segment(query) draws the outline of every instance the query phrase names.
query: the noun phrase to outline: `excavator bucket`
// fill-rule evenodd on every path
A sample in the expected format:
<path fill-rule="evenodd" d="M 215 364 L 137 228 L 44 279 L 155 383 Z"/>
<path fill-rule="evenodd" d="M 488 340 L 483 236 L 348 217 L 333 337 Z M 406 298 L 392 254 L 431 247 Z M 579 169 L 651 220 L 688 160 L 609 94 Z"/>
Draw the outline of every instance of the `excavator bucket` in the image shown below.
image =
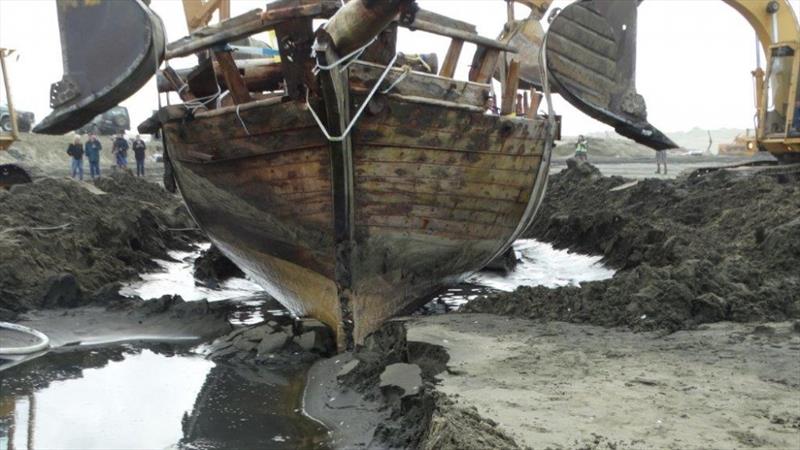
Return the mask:
<path fill-rule="evenodd" d="M 644 98 L 636 92 L 635 85 L 637 15 L 638 0 L 585 0 L 570 4 L 555 17 L 550 26 L 545 47 L 549 79 L 555 90 L 574 106 L 588 115 L 613 127 L 620 134 L 657 150 L 678 147 L 675 143 L 647 121 L 647 112 Z"/>
<path fill-rule="evenodd" d="M 165 36 L 161 20 L 142 0 L 56 0 L 62 48 L 63 78 L 50 87 L 50 105 L 54 110 L 35 128 L 34 132 L 48 134 L 63 134 L 81 127 L 97 115 L 110 109 L 139 90 L 156 71 L 164 56 Z"/>

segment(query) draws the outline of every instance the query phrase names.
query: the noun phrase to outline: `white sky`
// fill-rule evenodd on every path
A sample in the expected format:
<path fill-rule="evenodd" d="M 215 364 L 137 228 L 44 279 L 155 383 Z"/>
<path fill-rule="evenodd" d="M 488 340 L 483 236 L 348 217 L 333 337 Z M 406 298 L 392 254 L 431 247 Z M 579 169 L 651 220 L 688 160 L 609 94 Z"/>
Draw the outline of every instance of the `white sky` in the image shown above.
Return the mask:
<path fill-rule="evenodd" d="M 639 6 L 637 80 L 637 89 L 647 100 L 650 122 L 663 131 L 679 131 L 694 128 L 752 128 L 754 110 L 751 71 L 755 66 L 755 35 L 748 23 L 731 8 L 719 0 L 646 0 Z M 62 76 L 59 37 L 54 0 L 0 0 L 0 46 L 19 50 L 19 60 L 11 59 L 9 66 L 15 104 L 18 109 L 33 111 L 40 120 L 49 112 L 49 86 Z M 421 7 L 476 24 L 481 35 L 496 37 L 505 20 L 505 4 L 500 0 L 417 0 Z M 564 116 L 562 132 L 566 135 L 611 130 L 604 125 L 582 114 L 558 97 L 555 103 L 556 112 Z M 435 51 L 443 61 L 449 40 L 428 34 L 403 30 L 400 36 L 399 50 L 409 53 Z M 169 41 L 185 36 L 186 30 L 180 0 L 152 0 L 152 7 L 164 20 Z M 128 107 L 134 127 L 148 117 L 158 104 L 153 80 L 122 105 Z M 266 5 L 265 0 L 232 0 L 232 16 Z M 457 74 L 465 75 L 475 47 L 465 45 Z M 556 0 L 553 7 L 563 7 L 572 1 Z M 800 0 L 790 0 L 795 11 L 800 10 Z M 518 6 L 521 15 L 525 8 Z"/>

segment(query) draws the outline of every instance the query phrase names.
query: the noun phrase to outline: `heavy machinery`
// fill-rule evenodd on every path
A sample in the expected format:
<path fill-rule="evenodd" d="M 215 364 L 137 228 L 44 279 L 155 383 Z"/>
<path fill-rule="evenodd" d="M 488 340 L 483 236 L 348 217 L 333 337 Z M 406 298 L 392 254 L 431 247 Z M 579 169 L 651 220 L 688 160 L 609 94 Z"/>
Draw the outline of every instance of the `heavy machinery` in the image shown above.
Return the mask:
<path fill-rule="evenodd" d="M 6 151 L 13 143 L 19 139 L 19 132 L 16 111 L 14 107 L 11 91 L 11 84 L 6 65 L 6 57 L 15 52 L 10 49 L 0 48 L 0 67 L 3 79 L 8 113 L 8 123 L 9 127 L 4 126 L 0 131 L 0 151 Z M 4 164 L 0 166 L 0 189 L 5 189 L 14 184 L 26 183 L 32 180 L 25 170 L 14 164 Z"/>
<path fill-rule="evenodd" d="M 556 91 L 583 112 L 614 127 L 617 132 L 655 149 L 675 147 L 674 143 L 647 124 L 644 99 L 635 92 L 635 80 L 637 9 L 640 0 L 619 1 L 585 0 L 571 4 L 558 13 L 552 21 L 545 43 L 548 74 Z M 760 65 L 760 59 L 753 73 L 756 110 L 756 130 L 754 144 L 760 151 L 768 151 L 782 161 L 789 162 L 800 160 L 800 57 L 800 24 L 788 0 L 722 0 L 742 15 L 754 29 L 766 59 L 766 72 Z M 682 3 L 681 7 L 689 7 L 690 3 Z"/>
<path fill-rule="evenodd" d="M 498 78 L 503 80 L 513 58 L 519 63 L 520 86 L 543 87 L 538 50 L 545 46 L 546 73 L 551 88 L 585 113 L 613 127 L 620 134 L 657 150 L 678 146 L 648 122 L 645 100 L 635 89 L 637 9 L 642 0 L 579 0 L 558 11 L 551 11 L 549 31 L 544 39 L 540 23 L 529 20 L 513 20 L 513 2 L 531 7 L 531 17 L 538 19 L 546 15 L 553 0 L 509 0 L 509 21 L 500 39 L 521 50 L 518 55 L 508 54 L 505 64 L 498 64 Z M 61 133 L 74 129 L 136 91 L 156 70 L 164 53 L 164 35 L 160 20 L 142 1 L 70 1 L 58 1 L 58 14 L 62 37 L 64 78 L 51 88 L 51 104 L 55 110 L 34 131 L 47 133 Z M 722 0 L 743 16 L 755 31 L 767 61 L 764 67 L 759 62 L 753 73 L 756 109 L 755 146 L 785 161 L 796 159 L 800 153 L 800 57 L 795 56 L 800 49 L 800 26 L 788 0 Z M 221 19 L 229 18 L 230 0 L 182 0 L 190 31 L 207 24 L 217 10 Z M 86 23 L 100 24 L 102 28 L 91 32 L 104 39 L 94 39 L 83 35 Z M 121 45 L 87 46 L 86 42 L 106 42 L 110 40 Z M 455 41 L 447 53 L 458 54 L 461 43 Z M 313 1 L 297 0 L 298 4 L 313 5 Z M 683 3 L 681 7 L 690 8 L 691 3 Z"/>

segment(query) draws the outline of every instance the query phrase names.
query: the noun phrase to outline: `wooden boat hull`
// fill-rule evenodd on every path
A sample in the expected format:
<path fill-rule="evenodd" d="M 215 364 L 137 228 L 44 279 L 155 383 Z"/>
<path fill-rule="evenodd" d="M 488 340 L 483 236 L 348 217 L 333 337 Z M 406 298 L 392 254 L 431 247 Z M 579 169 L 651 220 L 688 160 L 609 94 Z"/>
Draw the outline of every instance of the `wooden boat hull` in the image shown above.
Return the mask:
<path fill-rule="evenodd" d="M 352 204 L 347 206 L 353 226 L 345 248 L 335 232 L 338 203 L 333 191 L 342 163 L 302 102 L 258 101 L 236 108 L 223 108 L 195 115 L 162 120 L 166 147 L 180 190 L 192 215 L 217 247 L 294 314 L 314 316 L 336 330 L 340 348 L 359 343 L 386 319 L 418 307 L 444 286 L 459 282 L 506 249 L 531 219 L 544 191 L 550 152 L 545 151 L 546 120 L 491 116 L 472 109 L 389 95 L 376 98 L 352 131 Z M 353 105 L 364 99 L 354 94 Z M 314 110 L 325 111 L 319 101 Z M 341 279 L 351 280 L 343 287 Z"/>

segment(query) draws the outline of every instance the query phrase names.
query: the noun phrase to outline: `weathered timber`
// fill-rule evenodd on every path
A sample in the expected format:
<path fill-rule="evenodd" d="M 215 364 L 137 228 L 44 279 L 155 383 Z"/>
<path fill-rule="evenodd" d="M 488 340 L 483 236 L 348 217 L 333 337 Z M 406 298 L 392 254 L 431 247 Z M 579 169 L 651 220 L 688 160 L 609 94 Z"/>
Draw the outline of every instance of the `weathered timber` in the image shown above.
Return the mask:
<path fill-rule="evenodd" d="M 448 78 L 453 78 L 455 73 L 456 67 L 462 51 L 464 43 L 463 39 L 452 39 L 450 44 L 443 64 L 439 75 Z"/>
<path fill-rule="evenodd" d="M 362 116 L 352 135 L 353 155 L 349 161 L 332 159 L 330 146 L 300 102 L 257 101 L 240 106 L 240 114 L 251 134 L 244 133 L 232 106 L 198 114 L 188 121 L 175 114 L 164 126 L 167 148 L 176 168 L 176 177 L 190 209 L 211 240 L 294 313 L 315 316 L 338 331 L 340 348 L 346 348 L 344 320 L 352 320 L 352 342 L 359 343 L 386 318 L 415 307 L 446 283 L 458 281 L 483 265 L 512 234 L 531 199 L 543 161 L 543 120 L 510 119 L 433 104 L 402 102 L 390 96 L 381 96 L 386 107 Z M 350 229 L 350 243 L 348 309 L 342 309 L 341 274 L 337 275 L 342 253 L 337 253 L 336 215 L 349 208 L 352 213 Z M 353 189 L 350 207 L 332 197 L 337 169 L 333 165 L 351 165 Z M 350 67 L 352 75 L 376 68 L 359 62 Z M 350 103 L 353 111 L 364 98 L 355 90 Z M 311 102 L 318 112 L 326 110 L 319 100 Z M 193 151 L 211 155 L 212 159 L 195 158 Z"/>
<path fill-rule="evenodd" d="M 235 103 L 238 104 L 246 103 L 252 100 L 246 84 L 230 52 L 224 51 L 215 51 L 214 55 L 218 63 L 227 87 Z"/>
<path fill-rule="evenodd" d="M 403 69 L 393 67 L 383 83 L 387 88 L 400 77 L 404 75 L 404 80 L 397 84 L 391 92 L 396 94 L 431 98 L 458 102 L 466 105 L 483 106 L 488 98 L 490 90 L 488 85 L 447 79 L 424 73 L 413 71 L 405 75 Z M 357 61 L 350 66 L 350 80 L 353 88 L 359 90 L 370 90 L 385 69 L 381 66 L 367 62 Z"/>
<path fill-rule="evenodd" d="M 517 97 L 517 92 L 519 85 L 519 72 L 520 64 L 518 60 L 512 60 L 509 65 L 503 85 L 503 89 L 501 105 L 501 115 L 507 115 L 516 111 L 515 106 L 515 101 Z"/>
<path fill-rule="evenodd" d="M 477 34 L 477 29 L 475 25 L 430 11 L 423 9 L 419 9 L 415 16 L 415 20 L 417 20 L 437 24 L 441 26 L 473 34 Z"/>
<path fill-rule="evenodd" d="M 352 0 L 343 5 L 324 26 L 325 32 L 329 35 L 336 52 L 340 56 L 344 56 L 369 43 L 373 38 L 381 33 L 397 16 L 403 6 L 414 0 L 385 0 L 380 2 L 365 0 Z"/>
<path fill-rule="evenodd" d="M 311 71 L 315 63 L 311 57 L 313 40 L 312 18 L 300 18 L 282 22 L 275 27 L 276 36 L 280 52 L 282 72 L 288 96 L 294 99 L 302 99 L 306 93 L 307 86 L 311 87 L 315 86 Z"/>
<path fill-rule="evenodd" d="M 222 44 L 235 41 L 260 32 L 272 29 L 278 24 L 286 20 L 304 17 L 327 18 L 337 10 L 340 5 L 339 0 L 318 0 L 312 1 L 284 0 L 268 4 L 269 8 L 265 11 L 257 9 L 233 18 L 199 29 L 179 40 L 168 44 L 164 59 L 170 59 L 186 56 Z"/>
<path fill-rule="evenodd" d="M 504 51 L 516 54 L 519 50 L 515 47 L 503 42 L 481 36 L 477 34 L 418 19 L 406 27 L 412 30 L 419 30 L 447 37 L 458 39 L 491 49 Z"/>
<path fill-rule="evenodd" d="M 496 49 L 480 46 L 479 46 L 476 52 L 473 60 L 473 64 L 470 70 L 469 77 L 469 81 L 480 83 L 488 83 L 492 78 L 495 72 L 500 55 L 500 51 Z"/>
<path fill-rule="evenodd" d="M 183 102 L 195 100 L 196 96 L 191 92 L 188 85 L 178 73 L 170 66 L 166 66 L 161 72 L 166 80 L 170 83 L 171 89 L 176 91 Z"/>

